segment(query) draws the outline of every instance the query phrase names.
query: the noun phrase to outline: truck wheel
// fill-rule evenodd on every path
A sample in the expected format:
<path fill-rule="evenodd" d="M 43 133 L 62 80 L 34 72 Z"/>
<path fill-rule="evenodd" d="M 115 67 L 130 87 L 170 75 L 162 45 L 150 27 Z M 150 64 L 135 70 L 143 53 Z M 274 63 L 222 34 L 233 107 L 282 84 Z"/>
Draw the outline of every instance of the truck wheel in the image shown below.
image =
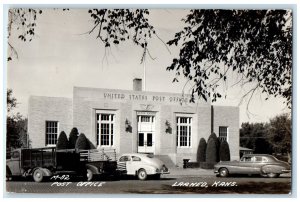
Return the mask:
<path fill-rule="evenodd" d="M 44 172 L 40 169 L 36 169 L 33 174 L 33 178 L 35 182 L 42 182 L 43 178 L 44 178 L 43 173 Z"/>
<path fill-rule="evenodd" d="M 266 175 L 270 178 L 275 178 L 279 177 L 280 174 L 274 173 L 269 173 Z"/>
<path fill-rule="evenodd" d="M 93 173 L 92 170 L 88 169 L 87 170 L 87 181 L 92 181 L 93 177 Z"/>
<path fill-rule="evenodd" d="M 144 169 L 140 169 L 138 172 L 138 179 L 141 180 L 146 180 L 147 178 L 147 174 L 145 170 Z"/>
<path fill-rule="evenodd" d="M 227 168 L 220 168 L 219 173 L 220 177 L 227 177 L 229 174 L 229 172 Z"/>

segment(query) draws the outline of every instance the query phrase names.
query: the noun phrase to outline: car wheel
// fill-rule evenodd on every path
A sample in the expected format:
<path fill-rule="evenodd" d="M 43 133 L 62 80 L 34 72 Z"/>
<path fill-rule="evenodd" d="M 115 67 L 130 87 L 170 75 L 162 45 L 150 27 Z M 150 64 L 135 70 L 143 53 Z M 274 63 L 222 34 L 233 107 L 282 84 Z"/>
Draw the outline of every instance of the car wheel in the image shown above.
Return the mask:
<path fill-rule="evenodd" d="M 33 174 L 33 178 L 35 182 L 42 182 L 43 178 L 44 178 L 43 171 L 40 169 L 36 169 Z"/>
<path fill-rule="evenodd" d="M 138 172 L 138 179 L 141 180 L 146 180 L 147 178 L 147 174 L 145 170 L 144 169 L 140 169 Z"/>
<path fill-rule="evenodd" d="M 229 174 L 229 172 L 227 168 L 220 168 L 219 173 L 220 177 L 227 177 Z"/>
<path fill-rule="evenodd" d="M 269 173 L 266 175 L 270 178 L 275 178 L 279 177 L 280 174 L 274 173 Z"/>
<path fill-rule="evenodd" d="M 88 169 L 87 170 L 87 181 L 92 181 L 93 177 L 93 173 L 92 170 Z"/>

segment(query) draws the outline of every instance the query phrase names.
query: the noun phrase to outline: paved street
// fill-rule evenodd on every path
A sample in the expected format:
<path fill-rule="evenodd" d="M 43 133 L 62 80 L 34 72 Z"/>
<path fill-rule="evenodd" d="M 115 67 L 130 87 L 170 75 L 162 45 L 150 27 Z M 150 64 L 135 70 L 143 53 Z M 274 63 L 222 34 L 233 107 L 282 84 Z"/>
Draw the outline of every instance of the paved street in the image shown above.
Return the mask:
<path fill-rule="evenodd" d="M 159 180 L 150 179 L 146 181 L 140 181 L 134 178 L 126 178 L 117 180 L 105 179 L 94 181 L 90 183 L 80 181 L 80 179 L 69 182 L 59 181 L 61 182 L 51 181 L 38 183 L 28 180 L 10 181 L 6 184 L 8 192 L 23 193 L 83 193 L 106 194 L 186 194 L 264 194 L 286 194 L 290 193 L 291 187 L 291 179 L 289 175 L 284 175 L 277 178 L 267 178 L 256 176 L 252 177 L 248 176 L 236 176 L 228 178 L 219 178 L 212 174 L 206 173 L 202 176 L 184 175 L 177 176 L 175 171 L 173 175 L 165 175 Z"/>

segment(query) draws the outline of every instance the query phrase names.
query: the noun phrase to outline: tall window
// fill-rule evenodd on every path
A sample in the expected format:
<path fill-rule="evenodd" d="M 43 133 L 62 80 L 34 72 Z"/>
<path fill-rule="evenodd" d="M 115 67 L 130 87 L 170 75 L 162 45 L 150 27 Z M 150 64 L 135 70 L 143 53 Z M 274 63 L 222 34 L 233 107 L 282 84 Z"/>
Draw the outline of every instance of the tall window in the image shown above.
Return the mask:
<path fill-rule="evenodd" d="M 113 146 L 114 142 L 113 143 L 114 125 L 114 114 L 97 114 L 97 145 L 106 146 Z"/>
<path fill-rule="evenodd" d="M 190 117 L 178 117 L 176 118 L 177 122 L 177 147 L 190 147 L 191 145 L 191 134 L 192 118 Z"/>
<path fill-rule="evenodd" d="M 228 143 L 228 127 L 222 126 L 220 126 L 219 129 L 219 138 L 221 142 L 223 141 L 227 141 Z"/>
<path fill-rule="evenodd" d="M 48 146 L 52 145 L 56 145 L 57 141 L 58 133 L 59 129 L 58 128 L 58 121 L 46 121 L 46 145 Z"/>

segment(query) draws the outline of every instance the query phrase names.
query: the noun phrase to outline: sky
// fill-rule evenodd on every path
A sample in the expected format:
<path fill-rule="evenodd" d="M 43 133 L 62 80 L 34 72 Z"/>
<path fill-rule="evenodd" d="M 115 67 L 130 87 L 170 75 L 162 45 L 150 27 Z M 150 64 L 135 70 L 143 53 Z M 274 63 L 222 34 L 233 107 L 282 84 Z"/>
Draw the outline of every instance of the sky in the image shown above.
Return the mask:
<path fill-rule="evenodd" d="M 68 11 L 44 9 L 42 15 L 38 15 L 36 35 L 31 42 L 23 42 L 17 39 L 18 31 L 13 28 L 10 42 L 18 52 L 18 57 L 7 63 L 7 88 L 13 89 L 13 95 L 18 99 L 18 106 L 13 112 L 19 112 L 26 117 L 29 96 L 34 95 L 60 97 L 72 97 L 73 86 L 101 88 L 132 90 L 132 79 L 143 77 L 143 65 L 141 59 L 143 50 L 129 42 L 117 46 L 113 46 L 109 49 L 104 49 L 104 44 L 97 40 L 95 34 L 86 34 L 94 26 L 86 9 L 72 9 Z M 166 71 L 166 68 L 178 54 L 179 47 L 170 47 L 171 53 L 167 50 L 164 43 L 155 37 L 149 42 L 149 50 L 154 60 L 146 58 L 146 90 L 154 92 L 166 92 L 181 93 L 184 88 L 186 80 L 181 77 L 178 83 L 172 83 L 175 73 Z M 241 96 L 248 90 L 247 86 L 243 89 L 239 86 L 229 87 L 223 90 L 227 96 L 214 103 L 216 105 L 240 106 L 240 124 L 244 122 L 266 122 L 272 117 L 289 111 L 283 103 L 283 99 L 270 97 L 267 101 L 264 100 L 265 96 L 259 93 L 255 94 L 251 101 L 247 111 L 247 102 L 241 102 Z M 160 37 L 165 42 L 172 38 L 184 25 L 181 20 L 188 11 L 181 9 L 160 9 L 151 11 L 150 20 Z M 237 77 L 233 74 L 229 78 L 233 84 Z"/>

